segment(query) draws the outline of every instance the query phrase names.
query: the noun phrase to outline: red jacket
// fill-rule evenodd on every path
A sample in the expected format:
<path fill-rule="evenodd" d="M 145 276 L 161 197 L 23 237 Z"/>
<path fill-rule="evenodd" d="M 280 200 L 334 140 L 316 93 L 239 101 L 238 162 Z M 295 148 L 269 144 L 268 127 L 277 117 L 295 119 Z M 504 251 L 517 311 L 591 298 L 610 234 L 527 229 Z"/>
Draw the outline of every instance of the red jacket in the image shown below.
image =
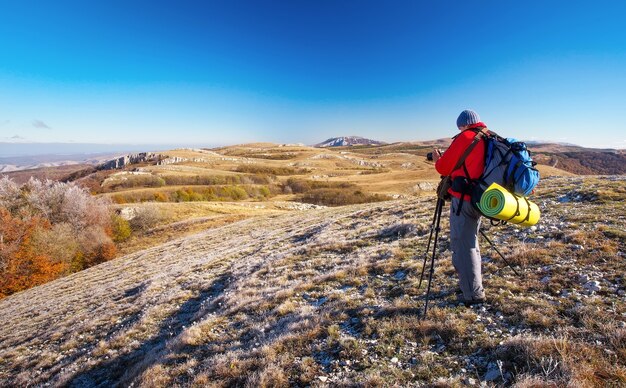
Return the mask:
<path fill-rule="evenodd" d="M 443 176 L 450 176 L 453 178 L 459 176 L 466 176 L 463 166 L 452 172 L 452 170 L 469 145 L 471 144 L 476 134 L 474 131 L 469 129 L 462 132 L 455 138 L 450 146 L 437 161 L 435 165 L 436 170 Z M 485 144 L 484 139 L 481 139 L 467 157 L 464 163 L 469 174 L 469 179 L 478 179 L 484 170 Z M 456 192 L 449 188 L 449 193 L 457 198 L 461 198 L 461 193 Z M 471 198 L 467 194 L 464 198 L 468 202 Z M 480 127 L 485 127 L 484 123 L 480 123 Z M 477 128 L 476 125 L 471 127 Z"/>

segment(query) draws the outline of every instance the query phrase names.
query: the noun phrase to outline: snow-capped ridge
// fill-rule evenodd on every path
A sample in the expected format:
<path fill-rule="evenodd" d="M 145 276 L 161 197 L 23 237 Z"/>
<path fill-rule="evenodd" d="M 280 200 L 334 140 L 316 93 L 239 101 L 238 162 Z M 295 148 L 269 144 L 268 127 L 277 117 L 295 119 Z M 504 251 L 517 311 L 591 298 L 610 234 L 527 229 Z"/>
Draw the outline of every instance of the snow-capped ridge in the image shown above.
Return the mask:
<path fill-rule="evenodd" d="M 319 147 L 323 148 L 328 147 L 355 146 L 353 145 L 382 145 L 387 143 L 357 136 L 342 136 L 328 139 L 321 143 L 316 144 L 315 147 Z"/>

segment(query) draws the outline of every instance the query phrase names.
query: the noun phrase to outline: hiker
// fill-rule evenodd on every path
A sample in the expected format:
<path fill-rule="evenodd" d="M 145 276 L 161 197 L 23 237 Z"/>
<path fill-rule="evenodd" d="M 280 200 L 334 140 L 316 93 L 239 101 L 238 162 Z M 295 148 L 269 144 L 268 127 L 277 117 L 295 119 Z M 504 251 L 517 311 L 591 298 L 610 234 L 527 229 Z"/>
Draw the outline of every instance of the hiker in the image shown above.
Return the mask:
<path fill-rule="evenodd" d="M 454 137 L 450 147 L 442 154 L 439 149 L 433 149 L 433 159 L 437 171 L 443 176 L 451 176 L 453 184 L 448 191 L 451 197 L 450 216 L 450 239 L 453 264 L 459 279 L 459 283 L 462 294 L 458 299 L 466 305 L 470 305 L 484 302 L 484 290 L 482 285 L 481 262 L 478 241 L 481 213 L 470 203 L 471 195 L 462 192 L 464 178 L 475 179 L 480 178 L 484 168 L 485 142 L 482 138 L 468 154 L 460 167 L 453 171 L 459 161 L 472 142 L 476 134 L 472 129 L 479 130 L 486 127 L 476 112 L 472 110 L 465 110 L 457 117 L 457 126 L 461 133 Z"/>

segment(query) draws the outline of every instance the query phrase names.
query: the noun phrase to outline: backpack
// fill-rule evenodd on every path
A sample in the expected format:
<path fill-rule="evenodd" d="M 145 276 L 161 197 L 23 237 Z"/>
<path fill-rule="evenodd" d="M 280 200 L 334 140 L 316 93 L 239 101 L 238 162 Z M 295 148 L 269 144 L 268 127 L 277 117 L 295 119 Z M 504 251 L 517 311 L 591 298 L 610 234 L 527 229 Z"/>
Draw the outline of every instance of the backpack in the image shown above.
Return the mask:
<path fill-rule="evenodd" d="M 530 194 L 538 183 L 540 176 L 538 171 L 535 167 L 536 163 L 532 159 L 525 143 L 512 138 L 503 138 L 494 132 L 484 128 L 480 130 L 473 130 L 476 134 L 473 141 L 460 159 L 457 166 L 462 165 L 465 169 L 464 160 L 481 138 L 485 141 L 485 167 L 480 177 L 476 179 L 470 179 L 466 168 L 466 177 L 456 177 L 452 183 L 452 189 L 462 194 L 461 201 L 467 195 L 471 195 L 472 205 L 479 210 L 477 206 L 482 195 L 491 184 L 495 182 L 515 195 L 524 197 Z M 463 200 L 457 211 L 457 216 L 460 212 Z"/>
<path fill-rule="evenodd" d="M 525 197 L 532 193 L 540 178 L 539 172 L 535 167 L 536 163 L 532 159 L 525 143 L 512 138 L 503 138 L 490 131 L 485 138 L 485 168 L 482 175 L 478 179 L 477 185 L 479 186 L 480 195 L 494 182 L 502 186 L 512 193 L 519 196 Z"/>

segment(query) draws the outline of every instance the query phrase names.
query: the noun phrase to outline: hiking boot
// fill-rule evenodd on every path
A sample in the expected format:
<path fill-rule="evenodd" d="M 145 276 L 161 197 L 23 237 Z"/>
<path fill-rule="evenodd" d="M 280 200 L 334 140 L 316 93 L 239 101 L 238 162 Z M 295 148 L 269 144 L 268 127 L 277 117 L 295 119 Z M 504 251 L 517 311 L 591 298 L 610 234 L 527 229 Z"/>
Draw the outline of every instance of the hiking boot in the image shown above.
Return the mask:
<path fill-rule="evenodd" d="M 485 298 L 479 298 L 465 299 L 461 293 L 458 298 L 458 302 L 463 304 L 468 307 L 473 305 L 477 305 L 482 304 L 486 302 Z"/>

